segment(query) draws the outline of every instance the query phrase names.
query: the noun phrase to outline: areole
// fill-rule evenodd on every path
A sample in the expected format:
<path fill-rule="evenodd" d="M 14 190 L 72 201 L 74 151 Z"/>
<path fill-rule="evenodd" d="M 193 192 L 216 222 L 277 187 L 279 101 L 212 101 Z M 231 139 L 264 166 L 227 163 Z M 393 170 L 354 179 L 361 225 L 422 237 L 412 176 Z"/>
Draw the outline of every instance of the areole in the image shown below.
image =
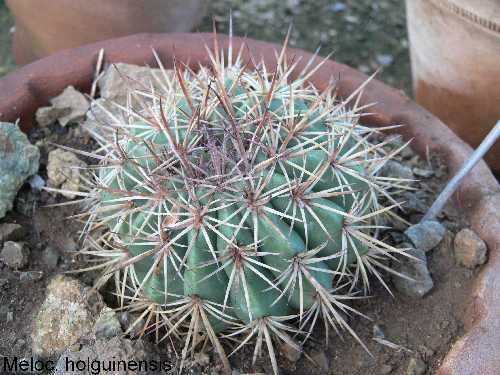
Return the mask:
<path fill-rule="evenodd" d="M 209 61 L 204 45 L 211 45 L 212 34 L 139 34 L 132 36 L 105 41 L 58 53 L 28 65 L 0 79 L 0 121 L 14 121 L 20 117 L 21 126 L 26 132 L 34 125 L 34 114 L 37 108 L 47 104 L 50 98 L 58 94 L 70 84 L 82 90 L 89 90 L 93 79 L 96 60 L 100 49 L 104 49 L 106 63 L 120 62 L 156 66 L 151 48 L 156 49 L 166 68 L 172 67 L 174 57 L 195 67 Z M 497 292 L 500 287 L 500 219 L 497 210 L 500 205 L 500 187 L 485 163 L 481 162 L 474 168 L 461 185 L 456 195 L 457 203 L 469 217 L 471 226 L 489 245 L 489 261 L 478 276 L 475 288 L 469 302 L 470 312 L 464 319 L 466 334 L 456 342 L 438 370 L 438 374 L 496 374 L 500 364 L 500 352 L 496 349 L 500 338 L 500 297 Z M 364 118 L 367 123 L 379 126 L 397 123 L 405 125 L 400 131 L 406 139 L 414 138 L 413 147 L 423 155 L 427 152 L 442 154 L 452 175 L 470 154 L 471 149 L 439 120 L 394 89 L 374 80 L 367 85 L 362 100 L 363 104 L 377 102 L 370 110 L 371 115 Z M 366 76 L 344 65 L 331 61 L 326 61 L 310 80 L 318 89 L 324 89 L 332 78 L 338 78 L 338 91 L 341 96 L 347 96 L 365 80 Z M 275 59 L 275 53 L 280 47 L 274 44 L 246 39 L 233 38 L 237 48 L 245 42 L 245 59 L 251 54 L 262 59 L 271 67 Z M 290 59 L 301 59 L 297 67 L 298 72 L 312 55 L 306 52 L 292 49 L 287 52 Z M 227 37 L 219 36 L 218 41 L 220 46 L 227 46 Z"/>

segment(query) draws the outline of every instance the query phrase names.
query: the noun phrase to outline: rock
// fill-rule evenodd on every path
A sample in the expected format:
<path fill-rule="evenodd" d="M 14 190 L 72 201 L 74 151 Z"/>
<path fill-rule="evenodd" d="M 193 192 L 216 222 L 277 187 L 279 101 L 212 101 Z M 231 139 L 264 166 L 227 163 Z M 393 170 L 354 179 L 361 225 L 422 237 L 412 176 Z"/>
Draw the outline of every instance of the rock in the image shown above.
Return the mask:
<path fill-rule="evenodd" d="M 440 243 L 444 236 L 446 231 L 445 227 L 440 223 L 436 221 L 429 220 L 410 226 L 405 232 L 406 235 L 417 249 L 419 249 L 425 252 L 432 250 L 434 248 Z"/>
<path fill-rule="evenodd" d="M 0 242 L 11 241 L 17 241 L 24 240 L 27 233 L 26 229 L 22 225 L 14 223 L 5 223 L 0 225 Z"/>
<path fill-rule="evenodd" d="M 130 313 L 127 311 L 118 314 L 118 319 L 120 323 L 122 329 L 125 333 L 129 334 L 132 338 L 141 336 L 143 329 L 144 325 L 144 321 L 140 319 L 140 314 L 136 313 Z"/>
<path fill-rule="evenodd" d="M 47 287 L 47 293 L 46 298 L 36 316 L 32 336 L 32 347 L 33 353 L 42 357 L 49 357 L 60 354 L 70 346 L 73 345 L 81 338 L 92 333 L 96 315 L 91 309 L 92 305 L 89 301 L 97 296 L 102 304 L 101 297 L 94 291 L 91 288 L 83 286 L 78 280 L 65 276 L 59 275 L 52 279 Z"/>
<path fill-rule="evenodd" d="M 334 2 L 336 3 L 332 4 L 329 6 L 328 7 L 329 10 L 335 13 L 345 11 L 347 7 L 344 3 L 340 2 Z"/>
<path fill-rule="evenodd" d="M 279 349 L 282 355 L 289 361 L 293 363 L 297 362 L 300 358 L 302 354 L 302 351 L 298 345 L 295 347 L 285 342 L 284 342 L 280 344 Z"/>
<path fill-rule="evenodd" d="M 394 160 L 388 160 L 382 168 L 381 171 L 382 176 L 399 178 L 406 179 L 415 179 L 411 168 L 405 165 Z"/>
<path fill-rule="evenodd" d="M 27 272 L 23 272 L 19 273 L 19 279 L 21 282 L 34 281 L 40 280 L 43 276 L 43 272 L 41 271 L 25 271 Z"/>
<path fill-rule="evenodd" d="M 110 375 L 155 374 L 169 374 L 173 368 L 172 363 L 168 361 L 164 363 L 157 354 L 153 346 L 141 340 L 130 340 L 117 337 L 93 341 L 85 344 L 78 350 L 66 350 L 59 359 L 52 375 L 90 375 L 100 373 Z M 141 371 L 131 367 L 129 363 L 138 363 L 140 360 L 143 364 L 147 362 L 150 367 L 153 361 L 160 367 L 155 372 L 151 367 L 146 370 L 143 366 Z M 95 364 L 93 368 L 86 368 L 80 372 L 76 367 L 76 363 L 82 362 L 86 363 Z M 126 369 L 122 366 L 118 369 L 118 363 L 126 363 L 129 367 Z M 115 370 L 104 367 L 110 364 L 115 364 Z M 101 367 L 97 370 L 97 363 Z"/>
<path fill-rule="evenodd" d="M 324 351 L 320 351 L 312 353 L 311 353 L 310 357 L 314 362 L 321 370 L 323 372 L 328 372 L 329 368 L 329 361 Z"/>
<path fill-rule="evenodd" d="M 375 338 L 379 338 L 384 339 L 385 337 L 385 333 L 383 329 L 380 325 L 376 324 L 374 324 L 372 330 L 374 339 Z"/>
<path fill-rule="evenodd" d="M 434 173 L 432 170 L 428 170 L 416 167 L 414 169 L 413 167 L 413 172 L 416 176 L 424 178 L 428 178 L 434 175 Z"/>
<path fill-rule="evenodd" d="M 49 246 L 42 251 L 42 261 L 46 267 L 50 270 L 54 270 L 57 266 L 59 259 L 59 254 L 53 247 Z"/>
<path fill-rule="evenodd" d="M 381 366 L 380 369 L 379 373 L 382 375 L 386 375 L 391 373 L 393 369 L 391 365 L 385 364 Z"/>
<path fill-rule="evenodd" d="M 454 244 L 454 252 L 457 263 L 471 269 L 485 263 L 487 259 L 487 247 L 484 241 L 473 231 L 469 229 L 463 229 L 455 235 Z"/>
<path fill-rule="evenodd" d="M 103 76 L 99 79 L 98 83 L 101 98 L 115 100 L 113 101 L 121 102 L 126 98 L 127 94 L 130 89 L 144 89 L 144 87 L 150 87 L 152 83 L 156 89 L 162 88 L 155 77 L 159 78 L 163 83 L 162 73 L 160 69 L 153 69 L 146 67 L 122 63 L 118 63 L 109 66 L 106 70 Z M 167 70 L 166 74 L 174 74 Z"/>
<path fill-rule="evenodd" d="M 7 266 L 13 269 L 22 269 L 28 264 L 30 252 L 29 251 L 23 242 L 18 242 L 8 241 L 4 243 L 4 245 L 1 254 L 0 254 L 2 259 Z"/>
<path fill-rule="evenodd" d="M 102 136 L 108 136 L 114 131 L 112 127 L 106 126 L 107 125 L 125 121 L 123 117 L 122 111 L 117 104 L 110 100 L 102 98 L 98 98 L 92 102 L 89 110 L 86 115 L 86 119 L 82 126 L 85 131 L 94 132 Z"/>
<path fill-rule="evenodd" d="M 201 352 L 196 352 L 193 357 L 193 359 L 192 364 L 204 367 L 202 366 L 207 366 L 210 362 L 210 358 L 207 353 Z"/>
<path fill-rule="evenodd" d="M 407 369 L 406 371 L 406 375 L 423 375 L 425 372 L 427 367 L 425 363 L 425 362 L 418 358 L 411 358 Z"/>
<path fill-rule="evenodd" d="M 8 279 L 4 278 L 0 278 L 0 290 L 5 289 L 8 287 L 9 281 Z"/>
<path fill-rule="evenodd" d="M 36 120 L 40 126 L 46 126 L 56 121 L 57 120 L 62 126 L 66 126 L 68 123 L 77 121 L 83 119 L 89 107 L 89 103 L 83 94 L 78 91 L 72 86 L 68 86 L 61 94 L 51 99 L 51 106 L 39 108 L 36 113 Z"/>
<path fill-rule="evenodd" d="M 394 60 L 394 58 L 392 55 L 388 54 L 377 54 L 376 56 L 376 60 L 380 65 L 384 66 L 388 66 L 392 64 Z"/>
<path fill-rule="evenodd" d="M 101 310 L 94 326 L 94 335 L 98 338 L 109 338 L 120 335 L 123 333 L 120 323 L 116 314 L 114 310 L 106 306 Z"/>
<path fill-rule="evenodd" d="M 0 321 L 11 322 L 13 319 L 13 312 L 11 311 L 11 307 L 7 305 L 3 305 L 1 306 L 0 307 Z"/>
<path fill-rule="evenodd" d="M 48 156 L 48 163 L 47 167 L 48 181 L 49 186 L 56 188 L 59 188 L 67 191 L 60 193 L 64 196 L 70 199 L 74 199 L 76 196 L 73 192 L 78 192 L 80 187 L 80 183 L 82 168 L 86 168 L 86 164 L 77 157 L 74 153 L 60 149 L 57 149 L 50 152 Z"/>
<path fill-rule="evenodd" d="M 394 270 L 410 278 L 412 280 L 395 275 L 392 276 L 393 283 L 397 290 L 403 294 L 410 297 L 416 297 L 420 298 L 424 296 L 433 288 L 434 284 L 427 266 L 427 262 L 425 254 L 421 249 L 412 249 L 408 251 L 408 253 L 418 259 L 403 259 L 399 262 L 394 263 Z M 402 244 L 404 248 L 408 244 Z"/>
<path fill-rule="evenodd" d="M 21 132 L 17 125 L 10 123 L 0 122 L 0 219 L 4 217 L 7 211 L 12 209 L 14 199 L 18 191 L 29 176 L 33 175 L 38 171 L 39 165 L 40 152 L 37 147 L 30 144 L 25 134 Z"/>
<path fill-rule="evenodd" d="M 39 191 L 45 186 L 45 181 L 40 175 L 36 174 L 29 179 L 28 182 L 32 190 Z"/>

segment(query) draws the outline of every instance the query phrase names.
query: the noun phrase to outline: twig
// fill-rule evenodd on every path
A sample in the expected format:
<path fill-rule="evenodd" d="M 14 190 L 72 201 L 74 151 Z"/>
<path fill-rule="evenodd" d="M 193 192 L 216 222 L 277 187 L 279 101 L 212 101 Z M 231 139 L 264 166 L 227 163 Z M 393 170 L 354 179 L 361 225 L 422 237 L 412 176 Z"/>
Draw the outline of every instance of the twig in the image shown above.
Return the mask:
<path fill-rule="evenodd" d="M 456 174 L 448 183 L 436 199 L 421 221 L 432 220 L 438 215 L 448 200 L 455 191 L 463 179 L 467 174 L 486 153 L 493 145 L 500 136 L 500 120 L 499 120 L 466 162 L 462 166 Z"/>

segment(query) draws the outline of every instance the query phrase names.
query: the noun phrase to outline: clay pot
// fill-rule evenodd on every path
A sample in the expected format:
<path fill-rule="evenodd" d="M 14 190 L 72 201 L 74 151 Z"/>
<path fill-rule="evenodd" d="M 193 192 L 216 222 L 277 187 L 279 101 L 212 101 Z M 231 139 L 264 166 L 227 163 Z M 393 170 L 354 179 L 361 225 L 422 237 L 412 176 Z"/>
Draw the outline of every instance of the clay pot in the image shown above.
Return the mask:
<path fill-rule="evenodd" d="M 414 88 L 416 101 L 433 113 L 443 121 L 471 146 L 476 147 L 500 118 L 500 2 L 496 0 L 471 1 L 467 0 L 407 0 L 407 15 Z M 489 151 L 485 159 L 495 171 L 500 172 L 500 142 Z"/>
<path fill-rule="evenodd" d="M 63 49 L 72 48 L 98 41 L 143 32 L 186 32 L 191 30 L 200 23 L 206 12 L 208 0 L 149 0 L 145 1 L 127 0 L 6 0 L 7 4 L 15 18 L 16 24 L 12 47 L 15 60 L 18 65 L 23 65 Z"/>
<path fill-rule="evenodd" d="M 140 34 L 123 38 L 105 41 L 58 53 L 26 66 L 0 79 L 0 121 L 14 121 L 19 118 L 23 129 L 27 130 L 34 125 L 34 115 L 37 108 L 46 105 L 50 98 L 62 92 L 65 87 L 72 85 L 82 90 L 89 90 L 93 78 L 96 60 L 100 49 L 105 48 L 106 63 L 125 62 L 134 64 L 156 66 L 151 47 L 157 51 L 167 69 L 172 67 L 174 54 L 176 59 L 187 63 L 196 70 L 197 65 L 209 63 L 204 44 L 212 44 L 212 36 L 207 34 Z M 474 291 L 464 305 L 469 306 L 467 315 L 463 317 L 466 333 L 455 343 L 438 370 L 438 375 L 465 374 L 497 375 L 500 367 L 500 351 L 497 346 L 500 340 L 500 220 L 498 209 L 500 205 L 500 186 L 484 162 L 480 162 L 465 179 L 454 197 L 456 203 L 469 220 L 471 228 L 487 243 L 489 250 L 489 260 L 476 278 Z M 374 79 L 366 86 L 361 104 L 377 102 L 375 106 L 370 108 L 371 116 L 364 117 L 366 122 L 378 126 L 393 124 L 405 124 L 399 130 L 405 138 L 414 138 L 413 147 L 424 156 L 426 152 L 442 154 L 450 172 L 454 174 L 471 152 L 471 148 L 433 115 L 395 90 Z M 340 95 L 346 97 L 368 77 L 351 68 L 330 60 L 324 63 L 311 78 L 312 83 L 320 89 L 324 89 L 332 77 L 338 78 L 338 90 Z M 271 70 L 275 61 L 275 51 L 281 49 L 277 44 L 234 38 L 235 49 L 246 42 L 245 60 L 251 52 L 257 61 L 261 56 Z M 296 71 L 300 71 L 312 55 L 300 50 L 288 50 L 288 59 L 295 61 L 300 58 Z M 227 46 L 228 38 L 219 35 L 219 46 Z"/>

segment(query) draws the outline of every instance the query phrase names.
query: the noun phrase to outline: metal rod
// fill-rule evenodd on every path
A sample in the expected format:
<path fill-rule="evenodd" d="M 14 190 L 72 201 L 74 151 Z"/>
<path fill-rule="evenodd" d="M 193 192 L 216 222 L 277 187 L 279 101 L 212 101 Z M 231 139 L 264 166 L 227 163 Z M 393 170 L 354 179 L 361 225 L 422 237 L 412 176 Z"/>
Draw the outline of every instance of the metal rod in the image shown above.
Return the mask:
<path fill-rule="evenodd" d="M 434 219 L 441 211 L 445 204 L 459 186 L 461 181 L 467 174 L 486 153 L 493 145 L 500 136 L 500 120 L 499 120 L 466 162 L 462 166 L 452 179 L 448 182 L 446 186 L 438 196 L 421 221 L 421 222 Z"/>

